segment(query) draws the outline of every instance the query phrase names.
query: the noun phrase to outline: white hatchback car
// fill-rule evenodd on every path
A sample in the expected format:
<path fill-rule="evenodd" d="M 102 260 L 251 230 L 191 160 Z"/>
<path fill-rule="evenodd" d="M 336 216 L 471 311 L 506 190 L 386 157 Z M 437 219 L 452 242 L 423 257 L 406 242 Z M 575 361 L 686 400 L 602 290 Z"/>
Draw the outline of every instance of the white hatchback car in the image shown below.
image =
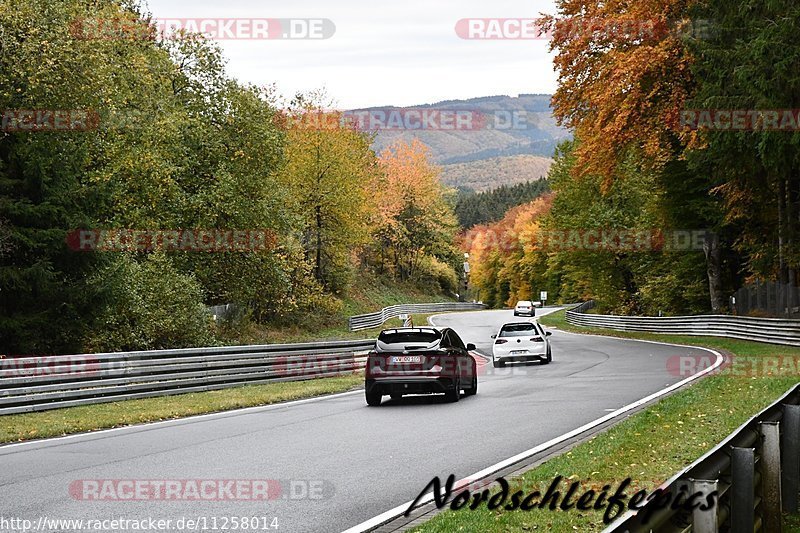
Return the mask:
<path fill-rule="evenodd" d="M 496 335 L 491 335 L 495 341 L 493 345 L 492 361 L 495 368 L 504 367 L 506 362 L 539 361 L 544 365 L 552 361 L 551 349 L 549 339 L 551 332 L 545 331 L 537 321 L 505 323 Z"/>
<path fill-rule="evenodd" d="M 535 310 L 532 301 L 518 301 L 514 309 L 514 316 L 528 315 L 532 317 L 535 316 Z"/>

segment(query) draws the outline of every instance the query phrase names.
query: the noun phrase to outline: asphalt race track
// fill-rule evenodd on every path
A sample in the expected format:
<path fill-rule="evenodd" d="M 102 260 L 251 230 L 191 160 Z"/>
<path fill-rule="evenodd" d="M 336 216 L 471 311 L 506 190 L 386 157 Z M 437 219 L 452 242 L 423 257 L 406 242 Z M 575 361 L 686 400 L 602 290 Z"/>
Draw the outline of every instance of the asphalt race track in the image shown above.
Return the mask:
<path fill-rule="evenodd" d="M 42 519 L 171 519 L 175 531 L 175 520 L 204 518 L 209 531 L 215 517 L 219 526 L 232 517 L 266 517 L 268 526 L 276 516 L 279 532 L 338 532 L 415 498 L 433 476 L 462 478 L 576 428 L 685 378 L 669 373 L 666 362 L 672 356 L 709 354 L 697 350 L 554 331 L 552 337 L 553 362 L 548 365 L 533 364 L 495 369 L 481 360 L 478 395 L 450 405 L 438 397 L 408 397 L 396 402 L 385 396 L 382 407 L 367 408 L 362 391 L 319 399 L 19 445 L 0 446 L 0 515 L 31 520 L 35 526 Z M 214 501 L 93 501 L 80 499 L 80 480 L 255 480 L 282 480 L 283 493 L 269 501 L 218 500 Z M 476 343 L 479 352 L 491 354 L 491 336 L 504 321 L 514 321 L 511 311 L 485 311 L 437 316 L 437 325 L 454 327 L 466 342 Z"/>

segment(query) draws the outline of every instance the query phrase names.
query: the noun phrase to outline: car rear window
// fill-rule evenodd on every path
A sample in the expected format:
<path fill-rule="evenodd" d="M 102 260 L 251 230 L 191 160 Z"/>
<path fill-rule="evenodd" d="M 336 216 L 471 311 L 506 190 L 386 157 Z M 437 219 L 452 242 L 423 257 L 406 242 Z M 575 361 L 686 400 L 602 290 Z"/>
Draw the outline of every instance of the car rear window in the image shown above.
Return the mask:
<path fill-rule="evenodd" d="M 421 329 L 419 330 L 390 330 L 382 332 L 378 338 L 379 342 L 386 345 L 397 344 L 409 345 L 412 344 L 420 344 L 429 345 L 441 339 L 441 333 L 437 330 Z"/>
<path fill-rule="evenodd" d="M 502 326 L 499 337 L 515 337 L 535 335 L 540 335 L 534 324 L 512 324 Z"/>
<path fill-rule="evenodd" d="M 521 301 L 516 305 L 521 306 L 531 306 L 531 302 L 529 301 Z"/>

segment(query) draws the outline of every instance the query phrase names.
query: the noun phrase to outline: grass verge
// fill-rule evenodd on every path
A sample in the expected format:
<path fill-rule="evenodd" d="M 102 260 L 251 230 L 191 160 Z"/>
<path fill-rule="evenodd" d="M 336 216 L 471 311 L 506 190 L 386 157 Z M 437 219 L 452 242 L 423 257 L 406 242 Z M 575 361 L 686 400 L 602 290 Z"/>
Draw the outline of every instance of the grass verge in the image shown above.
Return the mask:
<path fill-rule="evenodd" d="M 567 325 L 563 311 L 540 318 L 543 324 L 570 331 L 711 347 L 747 359 L 749 369 L 770 369 L 770 372 L 739 372 L 732 369 L 708 377 L 636 414 L 586 442 L 512 480 L 510 494 L 521 489 L 525 495 L 537 490 L 543 494 L 556 476 L 565 477 L 559 486 L 562 496 L 573 481 L 580 481 L 579 496 L 589 489 L 599 492 L 605 484 L 613 485 L 612 491 L 626 478 L 632 478 L 632 487 L 626 490 L 628 497 L 640 489 L 651 490 L 709 450 L 749 418 L 775 400 L 798 382 L 798 370 L 792 363 L 788 367 L 768 365 L 766 361 L 795 361 L 800 359 L 800 348 L 787 347 L 721 338 L 629 333 L 595 328 L 581 328 Z M 530 511 L 488 510 L 485 504 L 474 510 L 445 511 L 412 531 L 419 533 L 466 531 L 505 532 L 553 531 L 601 531 L 604 527 L 603 510 L 579 511 L 574 508 L 566 511 L 534 508 Z M 785 531 L 799 531 L 797 517 L 787 517 Z"/>
<path fill-rule="evenodd" d="M 262 385 L 251 385 L 215 391 L 116 402 L 67 408 L 41 412 L 0 416 L 0 443 L 4 443 L 57 436 L 185 417 L 195 415 L 277 403 L 352 390 L 363 385 L 363 375 L 356 374 L 300 381 L 271 383 Z"/>

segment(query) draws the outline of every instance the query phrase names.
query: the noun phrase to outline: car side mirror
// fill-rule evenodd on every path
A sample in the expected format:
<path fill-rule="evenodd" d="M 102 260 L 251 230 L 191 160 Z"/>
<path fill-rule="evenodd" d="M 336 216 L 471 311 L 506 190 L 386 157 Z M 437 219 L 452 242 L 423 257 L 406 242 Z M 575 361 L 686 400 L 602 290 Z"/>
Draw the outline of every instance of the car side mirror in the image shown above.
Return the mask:
<path fill-rule="evenodd" d="M 476 348 L 475 344 L 471 343 L 467 343 L 466 348 L 468 351 L 472 351 L 476 350 Z"/>
<path fill-rule="evenodd" d="M 545 333 L 546 336 L 551 336 L 552 334 L 552 332 L 548 331 L 546 332 Z"/>
<path fill-rule="evenodd" d="M 497 335 L 496 334 L 492 334 L 491 337 L 493 339 L 497 338 Z"/>

